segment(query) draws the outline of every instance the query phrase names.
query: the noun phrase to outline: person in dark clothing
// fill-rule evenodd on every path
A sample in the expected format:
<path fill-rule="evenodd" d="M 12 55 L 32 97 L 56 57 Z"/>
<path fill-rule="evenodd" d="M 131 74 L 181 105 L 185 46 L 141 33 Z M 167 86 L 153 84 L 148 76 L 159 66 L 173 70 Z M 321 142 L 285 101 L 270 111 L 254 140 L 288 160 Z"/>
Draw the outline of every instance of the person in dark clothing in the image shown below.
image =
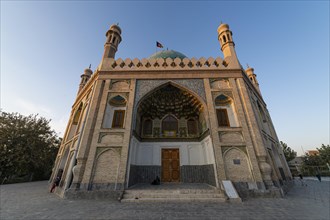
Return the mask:
<path fill-rule="evenodd" d="M 56 187 L 59 185 L 63 171 L 64 170 L 60 169 L 58 174 L 54 181 L 50 190 L 50 193 L 53 193 Z"/>
<path fill-rule="evenodd" d="M 157 176 L 155 180 L 153 180 L 151 184 L 154 185 L 160 185 L 160 178 Z"/>
<path fill-rule="evenodd" d="M 318 172 L 316 175 L 317 179 L 318 177 L 319 182 L 321 182 L 321 176 Z"/>
<path fill-rule="evenodd" d="M 304 182 L 303 177 L 303 175 L 301 174 L 299 174 L 299 176 L 302 186 L 305 186 L 303 185 L 307 186 L 308 185 Z"/>

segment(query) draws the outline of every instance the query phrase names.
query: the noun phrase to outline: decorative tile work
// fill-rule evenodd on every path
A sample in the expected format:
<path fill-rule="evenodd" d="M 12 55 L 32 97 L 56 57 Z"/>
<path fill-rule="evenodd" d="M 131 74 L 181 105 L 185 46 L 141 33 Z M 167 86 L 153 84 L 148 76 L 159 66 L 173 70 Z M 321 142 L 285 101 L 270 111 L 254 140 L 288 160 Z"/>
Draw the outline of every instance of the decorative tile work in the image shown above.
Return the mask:
<path fill-rule="evenodd" d="M 180 181 L 186 183 L 207 183 L 211 185 L 216 186 L 214 171 L 214 167 L 212 163 L 207 165 L 189 165 L 181 166 L 180 169 Z"/>
<path fill-rule="evenodd" d="M 204 83 L 202 79 L 188 79 L 186 80 L 137 80 L 136 83 L 136 93 L 134 102 L 133 117 L 133 127 L 135 127 L 136 120 L 135 116 L 136 117 L 137 106 L 139 102 L 143 97 L 156 88 L 164 84 L 168 83 L 173 82 L 173 83 L 188 89 L 192 91 L 198 95 L 199 97 L 196 98 L 202 99 L 205 103 L 206 102 L 206 98 L 204 86 Z"/>
<path fill-rule="evenodd" d="M 129 187 L 130 186 L 131 186 L 138 183 L 151 183 L 156 177 L 157 175 L 160 179 L 161 175 L 161 166 L 156 166 L 130 165 Z"/>
<path fill-rule="evenodd" d="M 180 182 L 187 183 L 207 183 L 216 187 L 214 171 L 214 168 L 212 164 L 207 165 L 188 165 L 180 167 Z M 134 165 L 130 165 L 130 171 L 129 186 L 139 183 L 151 183 L 158 175 L 161 179 L 161 166 L 150 166 Z"/>
<path fill-rule="evenodd" d="M 137 80 L 136 85 L 136 90 L 135 103 L 134 107 L 139 102 L 141 98 L 147 94 L 149 92 L 161 85 L 166 83 L 173 82 L 178 85 L 186 88 L 194 92 L 199 95 L 199 98 L 201 98 L 205 101 L 206 101 L 206 97 L 205 93 L 204 84 L 202 79 L 188 79 L 186 80 Z"/>

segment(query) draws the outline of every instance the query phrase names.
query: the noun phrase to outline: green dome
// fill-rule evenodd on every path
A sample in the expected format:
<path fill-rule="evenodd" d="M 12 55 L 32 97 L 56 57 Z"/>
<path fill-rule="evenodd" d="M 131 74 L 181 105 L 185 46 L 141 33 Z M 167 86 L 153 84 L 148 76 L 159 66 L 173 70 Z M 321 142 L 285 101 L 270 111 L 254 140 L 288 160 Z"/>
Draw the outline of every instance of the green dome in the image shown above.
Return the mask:
<path fill-rule="evenodd" d="M 183 59 L 187 57 L 183 54 L 179 52 L 172 50 L 162 50 L 164 51 L 160 51 L 155 53 L 148 58 L 149 59 L 153 59 L 162 58 L 167 59 L 165 58 L 170 58 L 174 59 L 178 57 L 178 58 Z"/>

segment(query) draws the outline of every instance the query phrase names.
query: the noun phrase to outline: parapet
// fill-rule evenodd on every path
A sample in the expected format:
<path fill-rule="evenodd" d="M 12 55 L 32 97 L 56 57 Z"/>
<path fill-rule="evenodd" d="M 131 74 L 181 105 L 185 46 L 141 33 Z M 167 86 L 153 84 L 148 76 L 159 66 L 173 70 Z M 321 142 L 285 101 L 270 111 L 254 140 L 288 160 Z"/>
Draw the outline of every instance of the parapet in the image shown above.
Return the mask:
<path fill-rule="evenodd" d="M 227 64 L 224 60 L 219 57 L 215 58 L 209 57 L 211 58 L 206 59 L 203 57 L 199 59 L 193 58 L 192 59 L 186 58 L 182 59 L 178 58 L 173 59 L 171 58 L 166 58 L 148 59 L 144 58 L 140 60 L 136 58 L 132 60 L 128 58 L 124 60 L 120 58 L 116 60 L 112 58 L 105 58 L 99 66 L 98 69 L 100 71 L 151 71 L 163 70 L 161 71 L 168 70 L 192 70 L 197 69 L 201 70 L 206 69 L 204 70 L 219 69 L 228 69 Z"/>

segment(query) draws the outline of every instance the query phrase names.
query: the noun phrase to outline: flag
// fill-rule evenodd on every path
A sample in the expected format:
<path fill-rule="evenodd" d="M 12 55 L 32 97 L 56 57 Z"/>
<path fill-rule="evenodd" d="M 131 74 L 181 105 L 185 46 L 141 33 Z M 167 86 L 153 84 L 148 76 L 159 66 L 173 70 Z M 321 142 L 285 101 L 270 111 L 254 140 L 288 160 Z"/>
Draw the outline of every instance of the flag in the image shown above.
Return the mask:
<path fill-rule="evenodd" d="M 163 48 L 163 46 L 160 42 L 156 41 L 156 46 L 160 48 Z"/>

